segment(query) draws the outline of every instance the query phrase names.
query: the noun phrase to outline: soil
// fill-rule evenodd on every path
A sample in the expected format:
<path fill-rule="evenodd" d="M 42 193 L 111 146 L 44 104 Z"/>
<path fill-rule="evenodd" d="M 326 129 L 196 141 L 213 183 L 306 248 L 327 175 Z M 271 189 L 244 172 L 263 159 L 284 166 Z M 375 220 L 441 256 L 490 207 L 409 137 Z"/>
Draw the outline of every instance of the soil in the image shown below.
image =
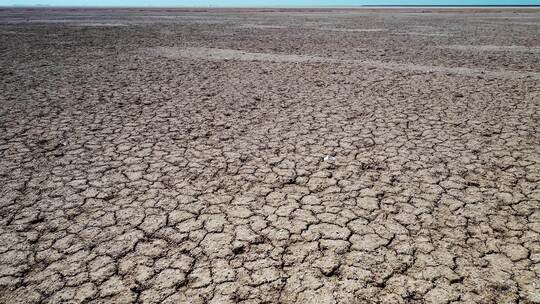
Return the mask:
<path fill-rule="evenodd" d="M 39 9 L 5 8 L 0 10 L 0 271 L 0 303 L 540 303 L 540 9 Z"/>

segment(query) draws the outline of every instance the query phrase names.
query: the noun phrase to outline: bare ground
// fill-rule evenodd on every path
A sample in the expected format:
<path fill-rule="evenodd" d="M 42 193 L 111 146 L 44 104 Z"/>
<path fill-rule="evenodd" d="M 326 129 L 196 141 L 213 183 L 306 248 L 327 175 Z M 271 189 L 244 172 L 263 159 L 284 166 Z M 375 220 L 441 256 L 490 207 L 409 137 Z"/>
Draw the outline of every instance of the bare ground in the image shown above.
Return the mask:
<path fill-rule="evenodd" d="M 1 9 L 0 20 L 0 303 L 540 303 L 540 34 L 539 10 L 203 10 L 158 9 L 152 10 L 49 10 Z"/>

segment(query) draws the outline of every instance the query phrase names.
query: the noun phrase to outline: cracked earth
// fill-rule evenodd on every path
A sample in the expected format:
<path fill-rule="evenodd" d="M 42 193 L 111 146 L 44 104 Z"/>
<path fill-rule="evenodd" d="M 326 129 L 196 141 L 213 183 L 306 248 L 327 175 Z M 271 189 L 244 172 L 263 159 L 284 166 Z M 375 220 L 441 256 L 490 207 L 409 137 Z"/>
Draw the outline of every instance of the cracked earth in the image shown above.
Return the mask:
<path fill-rule="evenodd" d="M 540 12 L 536 10 L 285 10 L 42 10 L 1 9 L 0 20 L 0 303 L 540 303 Z"/>

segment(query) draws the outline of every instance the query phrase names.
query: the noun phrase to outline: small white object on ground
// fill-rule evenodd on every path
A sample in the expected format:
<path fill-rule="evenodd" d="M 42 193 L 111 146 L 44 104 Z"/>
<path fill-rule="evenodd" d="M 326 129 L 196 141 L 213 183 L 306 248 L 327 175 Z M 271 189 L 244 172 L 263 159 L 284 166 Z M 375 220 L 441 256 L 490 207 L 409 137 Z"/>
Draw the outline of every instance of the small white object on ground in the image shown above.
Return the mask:
<path fill-rule="evenodd" d="M 324 161 L 330 162 L 334 162 L 336 159 L 334 156 L 328 155 L 324 157 Z"/>

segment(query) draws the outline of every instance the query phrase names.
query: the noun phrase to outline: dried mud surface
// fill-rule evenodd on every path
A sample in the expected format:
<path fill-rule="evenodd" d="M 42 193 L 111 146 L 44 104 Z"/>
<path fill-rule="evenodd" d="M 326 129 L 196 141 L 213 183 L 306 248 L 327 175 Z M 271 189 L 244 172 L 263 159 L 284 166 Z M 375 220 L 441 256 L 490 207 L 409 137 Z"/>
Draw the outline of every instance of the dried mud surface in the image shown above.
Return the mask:
<path fill-rule="evenodd" d="M 86 10 L 45 10 L 1 9 L 0 18 L 0 303 L 540 303 L 540 59 L 540 14 L 538 10 Z"/>

